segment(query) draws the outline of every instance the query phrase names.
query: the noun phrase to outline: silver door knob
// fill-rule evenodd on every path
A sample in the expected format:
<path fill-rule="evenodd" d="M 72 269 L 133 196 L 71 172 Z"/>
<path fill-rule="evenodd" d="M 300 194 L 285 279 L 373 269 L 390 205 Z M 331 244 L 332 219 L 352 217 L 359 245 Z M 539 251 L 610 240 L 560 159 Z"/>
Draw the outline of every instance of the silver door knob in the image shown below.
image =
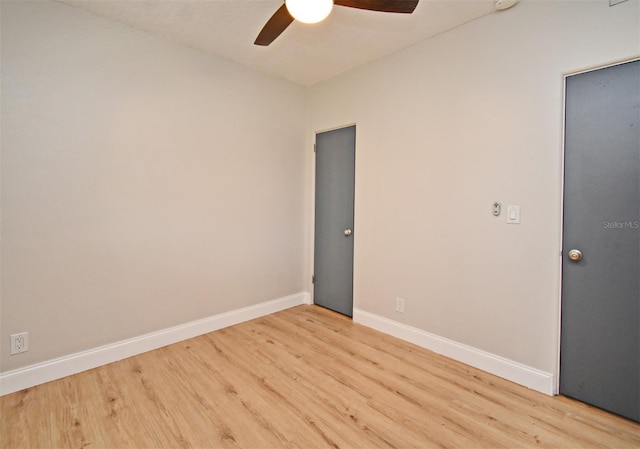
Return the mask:
<path fill-rule="evenodd" d="M 576 249 L 573 249 L 569 251 L 568 255 L 569 259 L 573 262 L 578 262 L 582 260 L 583 256 L 582 252 L 581 251 Z"/>
<path fill-rule="evenodd" d="M 350 228 L 344 230 L 344 235 L 346 236 L 350 236 L 352 233 L 352 229 L 348 229 Z"/>

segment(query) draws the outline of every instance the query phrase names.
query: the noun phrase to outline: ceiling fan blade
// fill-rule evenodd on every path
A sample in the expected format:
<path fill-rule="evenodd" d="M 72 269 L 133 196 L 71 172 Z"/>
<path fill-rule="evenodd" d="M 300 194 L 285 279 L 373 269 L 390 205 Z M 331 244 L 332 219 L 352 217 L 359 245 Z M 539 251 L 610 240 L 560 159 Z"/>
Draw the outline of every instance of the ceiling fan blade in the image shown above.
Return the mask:
<path fill-rule="evenodd" d="M 404 13 L 411 14 L 415 9 L 419 0 L 334 0 L 334 4 L 337 5 L 361 9 L 374 11 L 398 13 Z"/>
<path fill-rule="evenodd" d="M 277 38 L 294 20 L 288 11 L 285 4 L 283 4 L 268 21 L 262 29 L 254 43 L 256 45 L 263 46 L 267 46 Z"/>

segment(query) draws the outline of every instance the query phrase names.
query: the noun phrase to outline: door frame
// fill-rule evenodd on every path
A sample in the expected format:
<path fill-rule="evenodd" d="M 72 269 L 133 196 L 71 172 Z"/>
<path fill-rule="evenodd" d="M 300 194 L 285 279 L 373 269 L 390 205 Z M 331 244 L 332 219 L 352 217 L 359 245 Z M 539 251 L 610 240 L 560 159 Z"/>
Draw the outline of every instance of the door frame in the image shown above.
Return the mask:
<path fill-rule="evenodd" d="M 631 62 L 640 61 L 640 56 L 614 60 L 606 63 L 588 66 L 584 68 L 562 73 L 562 96 L 561 157 L 560 164 L 561 168 L 560 179 L 560 202 L 559 227 L 560 231 L 559 236 L 559 262 L 558 307 L 556 365 L 554 376 L 553 389 L 553 395 L 560 395 L 560 358 L 562 330 L 562 312 L 563 268 L 563 260 L 564 256 L 562 251 L 564 243 L 564 212 L 565 160 L 566 148 L 565 144 L 566 140 L 566 94 L 567 78 L 576 75 L 587 73 L 620 65 Z"/>
<path fill-rule="evenodd" d="M 310 190 L 311 194 L 310 209 L 310 227 L 308 249 L 309 247 L 309 260 L 308 258 L 309 267 L 308 280 L 310 288 L 310 303 L 315 304 L 313 276 L 315 272 L 315 230 L 316 216 L 315 212 L 316 208 L 316 159 L 315 155 L 316 149 L 316 135 L 321 133 L 333 131 L 354 126 L 356 127 L 355 143 L 356 149 L 358 140 L 357 125 L 356 121 L 312 131 L 311 140 L 311 162 L 310 166 L 311 174 L 311 186 Z M 354 188 L 354 217 L 353 230 L 357 229 L 357 216 L 356 212 L 357 198 L 357 179 L 358 153 L 356 150 L 355 155 Z M 356 252 L 355 239 L 354 241 L 353 273 L 352 275 L 355 279 L 356 263 L 355 256 Z M 352 309 L 355 309 L 355 281 L 354 284 L 354 296 L 353 294 L 354 304 Z"/>

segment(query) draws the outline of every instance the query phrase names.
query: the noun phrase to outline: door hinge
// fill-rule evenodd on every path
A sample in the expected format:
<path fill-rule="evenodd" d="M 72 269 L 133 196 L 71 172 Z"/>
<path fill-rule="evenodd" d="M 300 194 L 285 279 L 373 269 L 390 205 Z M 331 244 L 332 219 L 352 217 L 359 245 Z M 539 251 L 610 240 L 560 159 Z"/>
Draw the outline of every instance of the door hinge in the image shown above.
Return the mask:
<path fill-rule="evenodd" d="M 316 145 L 314 142 L 313 148 L 314 154 L 316 151 Z"/>
<path fill-rule="evenodd" d="M 312 284 L 315 284 L 315 275 L 312 275 Z"/>

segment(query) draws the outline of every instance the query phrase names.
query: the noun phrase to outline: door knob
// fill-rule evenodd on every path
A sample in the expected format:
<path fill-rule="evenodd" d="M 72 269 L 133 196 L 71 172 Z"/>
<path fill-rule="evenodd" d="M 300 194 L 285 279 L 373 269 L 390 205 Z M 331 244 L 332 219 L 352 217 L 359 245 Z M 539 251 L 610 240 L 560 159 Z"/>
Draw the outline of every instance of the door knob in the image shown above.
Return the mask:
<path fill-rule="evenodd" d="M 344 230 L 344 235 L 348 237 L 349 236 L 352 234 L 352 229 L 348 229 L 350 228 Z"/>
<path fill-rule="evenodd" d="M 583 256 L 582 252 L 581 251 L 576 249 L 573 249 L 569 251 L 568 255 L 569 259 L 573 262 L 578 262 L 582 260 Z"/>

